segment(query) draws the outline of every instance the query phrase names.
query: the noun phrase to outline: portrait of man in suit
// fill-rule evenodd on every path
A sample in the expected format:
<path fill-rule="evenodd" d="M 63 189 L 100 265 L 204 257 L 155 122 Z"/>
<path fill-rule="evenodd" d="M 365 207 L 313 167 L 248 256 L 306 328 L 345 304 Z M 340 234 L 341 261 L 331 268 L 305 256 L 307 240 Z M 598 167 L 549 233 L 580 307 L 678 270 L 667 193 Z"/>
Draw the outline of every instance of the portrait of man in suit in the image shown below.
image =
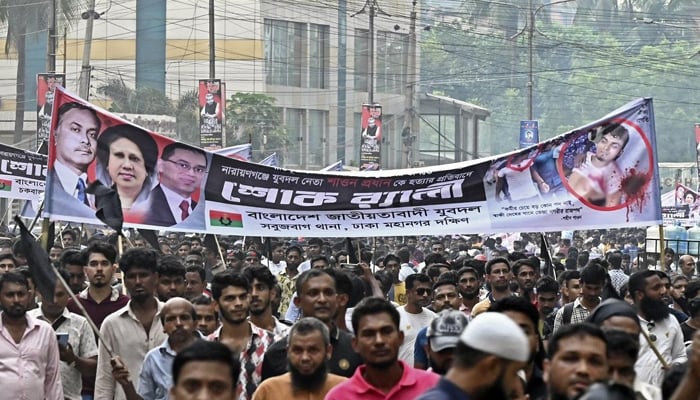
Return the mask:
<path fill-rule="evenodd" d="M 180 143 L 174 142 L 165 147 L 158 162 L 159 184 L 151 191 L 149 211 L 145 218 L 144 224 L 163 226 L 170 226 L 180 223 L 191 215 L 198 203 L 191 196 L 199 190 L 204 177 L 207 171 L 207 159 L 206 154 L 203 150 Z"/>
<path fill-rule="evenodd" d="M 50 174 L 50 185 L 48 189 L 49 196 L 48 203 L 51 212 L 67 212 L 73 215 L 88 218 L 94 218 L 94 198 L 85 191 L 89 184 L 87 171 L 89 166 L 94 160 L 96 156 L 97 137 L 101 127 L 101 122 L 95 110 L 85 105 L 71 101 L 60 106 L 57 117 L 58 119 L 54 133 L 55 157 Z"/>

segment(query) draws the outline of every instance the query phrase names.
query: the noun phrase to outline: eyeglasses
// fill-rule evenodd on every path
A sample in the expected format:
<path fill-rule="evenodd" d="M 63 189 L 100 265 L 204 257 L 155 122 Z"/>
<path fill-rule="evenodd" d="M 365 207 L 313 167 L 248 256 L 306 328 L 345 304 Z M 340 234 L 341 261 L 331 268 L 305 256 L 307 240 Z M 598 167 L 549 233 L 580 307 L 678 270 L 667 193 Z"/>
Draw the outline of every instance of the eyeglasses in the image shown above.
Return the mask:
<path fill-rule="evenodd" d="M 650 342 L 656 342 L 657 338 L 657 336 L 652 332 L 655 327 L 655 322 L 652 321 L 647 323 L 647 328 L 649 335 L 648 334 Z"/>
<path fill-rule="evenodd" d="M 187 172 L 192 171 L 196 174 L 201 175 L 207 172 L 207 169 L 203 167 L 199 166 L 193 166 L 195 167 L 190 166 L 187 162 L 181 161 L 173 161 L 168 159 L 164 159 L 164 161 L 170 162 L 176 165 L 183 172 Z"/>
<path fill-rule="evenodd" d="M 418 288 L 414 290 L 417 292 L 415 293 L 421 296 L 427 295 L 430 294 L 431 290 L 432 289 L 426 288 Z"/>

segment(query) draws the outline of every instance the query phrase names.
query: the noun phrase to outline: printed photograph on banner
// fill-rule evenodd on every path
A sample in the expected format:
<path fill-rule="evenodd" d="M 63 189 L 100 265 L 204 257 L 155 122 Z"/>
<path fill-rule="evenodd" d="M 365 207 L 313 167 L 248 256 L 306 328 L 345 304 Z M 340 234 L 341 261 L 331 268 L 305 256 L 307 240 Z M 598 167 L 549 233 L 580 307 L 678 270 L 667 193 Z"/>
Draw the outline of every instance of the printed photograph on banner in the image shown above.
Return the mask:
<path fill-rule="evenodd" d="M 88 189 L 92 183 L 97 182 L 117 192 L 120 201 L 125 223 L 163 227 L 185 224 L 197 213 L 197 207 L 206 175 L 210 157 L 205 151 L 153 133 L 68 94 L 59 88 L 56 97 L 58 109 L 50 138 L 46 209 L 47 215 L 70 221 L 96 223 L 95 211 L 104 206 Z M 200 225 L 203 218 L 203 210 L 199 210 Z"/>
<path fill-rule="evenodd" d="M 381 105 L 375 104 L 364 104 L 362 107 L 361 122 L 361 135 L 360 158 L 360 170 L 377 170 L 381 169 L 381 151 L 382 129 L 382 109 Z"/>
<path fill-rule="evenodd" d="M 547 230 L 574 224 L 582 228 L 624 223 L 661 220 L 661 212 L 658 175 L 655 160 L 655 143 L 651 100 L 640 99 L 619 109 L 608 117 L 590 123 L 583 127 L 541 142 L 535 146 L 493 159 L 484 177 L 484 184 L 488 199 L 489 211 L 494 229 L 529 229 L 535 224 Z"/>
<path fill-rule="evenodd" d="M 199 80 L 200 127 L 200 132 L 201 136 L 200 143 L 201 147 L 207 150 L 213 151 L 222 148 L 223 144 L 222 138 L 223 126 L 223 114 L 224 110 L 222 86 L 221 80 L 216 79 Z"/>
<path fill-rule="evenodd" d="M 55 88 L 58 86 L 64 86 L 65 78 L 65 74 L 37 74 L 37 133 L 37 149 L 43 141 L 48 141 L 51 124 L 51 118 L 55 95 Z"/>
<path fill-rule="evenodd" d="M 676 186 L 675 193 L 675 208 L 683 210 L 684 218 L 696 218 L 700 217 L 700 203 L 697 192 L 686 186 L 680 184 Z"/>
<path fill-rule="evenodd" d="M 621 119 L 617 119 L 584 132 L 580 132 L 567 141 L 563 150 L 564 156 L 562 160 L 562 175 L 566 177 L 565 184 L 573 195 L 589 207 L 603 210 L 608 209 L 620 209 L 632 202 L 637 201 L 651 180 L 653 172 L 652 161 L 653 150 L 647 136 L 634 122 Z"/>

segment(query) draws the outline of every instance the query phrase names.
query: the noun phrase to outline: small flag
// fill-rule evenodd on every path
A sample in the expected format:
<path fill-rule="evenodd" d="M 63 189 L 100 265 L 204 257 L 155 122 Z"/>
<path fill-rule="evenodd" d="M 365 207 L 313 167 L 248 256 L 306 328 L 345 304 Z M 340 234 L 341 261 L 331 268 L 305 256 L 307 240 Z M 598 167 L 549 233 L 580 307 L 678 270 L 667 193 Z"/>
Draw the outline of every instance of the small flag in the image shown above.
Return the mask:
<path fill-rule="evenodd" d="M 540 235 L 541 242 L 540 245 L 540 258 L 544 260 L 545 266 L 545 274 L 550 276 L 554 276 L 553 262 L 549 251 L 549 247 L 545 236 L 542 232 Z"/>
<path fill-rule="evenodd" d="M 210 218 L 210 226 L 227 227 L 242 228 L 243 226 L 242 215 L 237 213 L 224 211 L 210 210 L 209 214 Z"/>
<path fill-rule="evenodd" d="M 154 230 L 142 229 L 138 229 L 139 235 L 154 249 L 158 252 L 162 253 L 158 240 L 157 234 Z"/>
<path fill-rule="evenodd" d="M 348 254 L 348 262 L 352 264 L 357 264 L 360 262 L 358 256 L 358 248 L 354 246 L 351 238 L 347 237 L 345 240 L 346 248 L 346 250 Z M 359 248 L 359 244 L 358 242 L 358 246 Z"/>
<path fill-rule="evenodd" d="M 10 179 L 0 179 L 0 191 L 11 191 L 12 182 L 14 182 Z"/>
<path fill-rule="evenodd" d="M 55 289 L 56 287 L 57 278 L 50 261 L 48 254 L 41 246 L 23 223 L 19 216 L 15 216 L 15 221 L 20 230 L 22 249 L 26 255 L 30 274 L 36 288 L 46 301 L 53 303 Z"/>
<path fill-rule="evenodd" d="M 98 208 L 95 214 L 101 221 L 121 235 L 123 226 L 123 213 L 120 199 L 116 189 L 107 187 L 98 180 L 96 180 L 90 184 L 86 191 L 95 196 L 95 203 Z"/>

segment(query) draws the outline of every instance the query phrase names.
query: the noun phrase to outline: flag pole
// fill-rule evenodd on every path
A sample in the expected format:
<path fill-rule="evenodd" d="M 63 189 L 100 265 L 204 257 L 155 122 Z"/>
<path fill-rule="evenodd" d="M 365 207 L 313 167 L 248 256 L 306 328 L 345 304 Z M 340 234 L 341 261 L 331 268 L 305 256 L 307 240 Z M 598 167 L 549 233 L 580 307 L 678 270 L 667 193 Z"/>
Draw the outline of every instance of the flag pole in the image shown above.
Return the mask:
<path fill-rule="evenodd" d="M 8 199 L 8 206 L 4 212 L 4 213 L 1 220 L 0 218 L 0 225 L 2 225 L 7 217 L 11 209 L 13 204 L 14 198 L 10 198 L 12 199 Z"/>
<path fill-rule="evenodd" d="M 28 229 L 31 233 L 32 230 L 35 226 L 37 222 L 40 217 L 44 207 L 45 201 L 43 198 L 41 202 L 34 218 Z"/>
<path fill-rule="evenodd" d="M 214 234 L 212 234 L 214 238 L 220 258 L 221 262 L 225 269 L 226 268 L 226 264 L 217 236 Z M 245 238 L 244 240 L 244 248 L 245 246 Z"/>
<path fill-rule="evenodd" d="M 664 270 L 663 259 L 665 250 L 664 229 L 664 228 L 663 224 L 659 224 L 659 252 L 660 250 L 659 257 L 659 263 L 661 270 L 665 272 Z"/>

